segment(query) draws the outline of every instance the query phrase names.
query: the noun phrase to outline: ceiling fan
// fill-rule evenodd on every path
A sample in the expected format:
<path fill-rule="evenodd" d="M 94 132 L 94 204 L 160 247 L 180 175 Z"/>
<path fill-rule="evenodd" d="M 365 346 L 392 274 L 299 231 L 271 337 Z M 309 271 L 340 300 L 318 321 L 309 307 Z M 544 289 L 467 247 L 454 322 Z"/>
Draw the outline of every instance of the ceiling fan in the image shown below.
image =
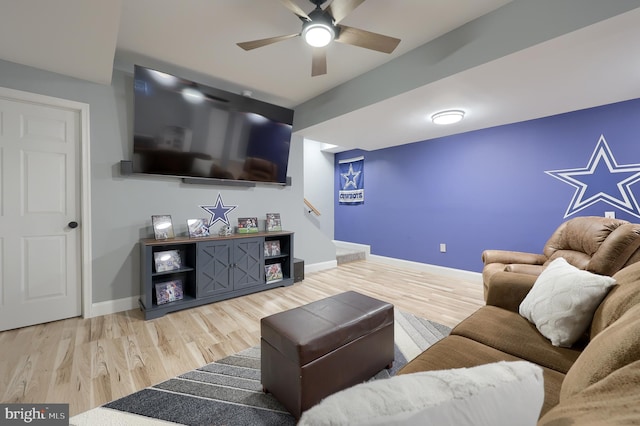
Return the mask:
<path fill-rule="evenodd" d="M 302 36 L 312 48 L 312 77 L 327 74 L 326 47 L 332 40 L 385 53 L 391 53 L 401 41 L 400 39 L 379 34 L 360 29 L 338 24 L 342 20 L 365 0 L 333 0 L 324 10 L 320 7 L 328 0 L 308 0 L 316 6 L 314 10 L 307 14 L 292 0 L 280 0 L 282 4 L 295 14 L 302 22 L 302 31 L 297 33 L 238 43 L 237 45 L 247 51 L 295 37 Z"/>

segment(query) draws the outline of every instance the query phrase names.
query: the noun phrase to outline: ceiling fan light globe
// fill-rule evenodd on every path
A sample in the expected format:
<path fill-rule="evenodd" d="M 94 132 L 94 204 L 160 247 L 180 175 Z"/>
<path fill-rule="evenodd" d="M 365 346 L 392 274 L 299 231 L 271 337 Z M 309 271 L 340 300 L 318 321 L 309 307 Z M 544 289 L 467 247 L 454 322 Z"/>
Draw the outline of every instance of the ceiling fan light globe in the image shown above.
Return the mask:
<path fill-rule="evenodd" d="M 303 33 L 303 37 L 306 43 L 314 47 L 323 47 L 328 45 L 335 37 L 335 33 L 333 29 L 327 25 L 318 23 L 309 25 L 304 29 Z"/>

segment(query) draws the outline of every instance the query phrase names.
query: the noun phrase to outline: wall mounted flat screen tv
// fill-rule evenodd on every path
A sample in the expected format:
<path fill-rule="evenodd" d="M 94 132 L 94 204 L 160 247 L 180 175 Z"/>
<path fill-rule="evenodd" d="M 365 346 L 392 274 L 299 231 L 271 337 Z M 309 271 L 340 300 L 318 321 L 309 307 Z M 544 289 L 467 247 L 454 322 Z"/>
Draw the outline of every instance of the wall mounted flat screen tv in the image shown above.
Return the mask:
<path fill-rule="evenodd" d="M 286 184 L 287 170 L 293 118 L 292 110 L 244 96 L 213 88 L 148 68 L 136 65 L 134 73 L 134 111 L 133 172 L 196 178 L 204 178 Z"/>

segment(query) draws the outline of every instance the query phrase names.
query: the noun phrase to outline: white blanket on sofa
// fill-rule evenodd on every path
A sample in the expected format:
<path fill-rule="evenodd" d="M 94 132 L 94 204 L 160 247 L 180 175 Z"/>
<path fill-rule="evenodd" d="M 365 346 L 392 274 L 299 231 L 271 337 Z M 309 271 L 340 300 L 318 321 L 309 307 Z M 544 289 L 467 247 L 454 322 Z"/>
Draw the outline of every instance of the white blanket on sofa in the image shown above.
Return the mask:
<path fill-rule="evenodd" d="M 524 361 L 494 363 L 471 368 L 422 372 L 397 376 L 389 379 L 360 384 L 327 397 L 319 404 L 304 413 L 298 425 L 305 426 L 332 425 L 434 425 L 470 426 L 487 425 L 495 426 L 536 425 L 544 398 L 542 369 L 534 364 Z"/>

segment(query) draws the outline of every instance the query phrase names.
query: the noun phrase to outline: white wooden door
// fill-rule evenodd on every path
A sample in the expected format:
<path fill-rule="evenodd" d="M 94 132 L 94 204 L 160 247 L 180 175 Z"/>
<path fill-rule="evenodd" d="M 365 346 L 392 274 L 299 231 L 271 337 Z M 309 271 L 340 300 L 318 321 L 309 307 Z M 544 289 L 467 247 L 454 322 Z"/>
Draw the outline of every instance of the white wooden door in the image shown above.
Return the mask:
<path fill-rule="evenodd" d="M 0 96 L 0 317 L 0 331 L 77 316 L 82 314 L 80 275 L 81 255 L 81 232 L 72 222 L 80 223 L 80 169 L 79 165 L 80 113 L 73 109 L 31 102 L 25 102 Z"/>

